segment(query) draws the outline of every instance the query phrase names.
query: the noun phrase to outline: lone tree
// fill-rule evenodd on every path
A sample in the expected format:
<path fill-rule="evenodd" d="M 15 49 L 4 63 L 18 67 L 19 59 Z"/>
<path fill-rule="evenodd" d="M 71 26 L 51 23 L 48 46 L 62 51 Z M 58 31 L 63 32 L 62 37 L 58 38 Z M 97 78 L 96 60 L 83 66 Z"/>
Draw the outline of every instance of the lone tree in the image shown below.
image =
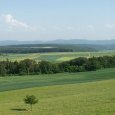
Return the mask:
<path fill-rule="evenodd" d="M 38 99 L 33 95 L 27 95 L 24 99 L 24 101 L 25 103 L 30 105 L 31 110 L 32 112 L 32 105 L 38 103 Z"/>

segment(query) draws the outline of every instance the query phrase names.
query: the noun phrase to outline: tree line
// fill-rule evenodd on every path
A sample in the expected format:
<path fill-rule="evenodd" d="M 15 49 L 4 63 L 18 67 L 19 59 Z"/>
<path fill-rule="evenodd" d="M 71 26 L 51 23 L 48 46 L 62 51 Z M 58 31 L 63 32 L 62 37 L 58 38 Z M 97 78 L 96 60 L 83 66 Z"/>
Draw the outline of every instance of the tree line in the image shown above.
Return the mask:
<path fill-rule="evenodd" d="M 27 53 L 40 53 L 53 52 L 73 52 L 73 49 L 67 48 L 30 48 L 26 47 L 28 48 L 24 47 L 6 47 L 8 46 L 2 47 L 1 45 L 0 49 L 0 53 L 17 53 L 15 54 L 20 53 L 24 54 Z"/>
<path fill-rule="evenodd" d="M 37 62 L 33 60 L 29 59 L 27 59 L 20 61 L 21 62 L 15 61 L 13 62 L 7 59 L 6 61 L 0 61 L 0 76 L 15 75 L 28 75 L 49 74 L 59 73 L 68 72 L 81 72 L 90 71 L 94 71 L 98 69 L 105 68 L 111 68 L 115 67 L 115 56 L 105 56 L 101 57 L 94 57 L 90 58 L 80 57 L 72 60 L 59 63 L 52 63 L 47 61 L 43 61 Z"/>
<path fill-rule="evenodd" d="M 87 44 L 89 45 L 81 44 L 76 44 L 78 45 L 72 44 L 26 44 L 22 45 L 14 45 L 4 46 L 0 46 L 0 52 L 1 54 L 4 53 L 2 54 L 7 53 L 17 53 L 15 54 L 20 53 L 24 54 L 27 53 L 40 53 L 55 52 L 75 52 L 73 51 L 82 52 L 89 52 L 96 51 L 100 50 L 96 48 L 98 47 L 99 49 L 99 46 L 93 45 L 94 46 Z"/>

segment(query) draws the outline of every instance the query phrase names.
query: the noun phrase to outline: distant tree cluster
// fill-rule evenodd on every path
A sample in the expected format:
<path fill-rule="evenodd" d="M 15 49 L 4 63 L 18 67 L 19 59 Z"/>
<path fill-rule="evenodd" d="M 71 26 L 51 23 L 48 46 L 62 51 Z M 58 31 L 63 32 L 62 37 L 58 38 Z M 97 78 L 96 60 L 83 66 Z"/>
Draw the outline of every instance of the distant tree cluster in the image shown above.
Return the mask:
<path fill-rule="evenodd" d="M 76 44 L 78 45 L 74 44 L 27 44 L 29 45 L 25 44 L 23 45 L 16 45 L 4 46 L 0 46 L 0 52 L 1 54 L 4 53 L 2 54 L 7 53 L 17 53 L 15 54 L 20 53 L 24 54 L 27 53 L 40 53 L 55 52 L 75 52 L 73 51 L 82 52 L 89 52 L 96 51 L 100 50 L 96 48 L 98 47 L 99 49 L 99 46 L 94 45 Z"/>
<path fill-rule="evenodd" d="M 18 61 L 12 62 L 7 59 L 6 61 L 1 61 L 0 64 L 0 74 L 1 76 L 12 75 L 23 75 L 44 74 L 62 73 L 65 72 L 81 72 L 90 71 L 94 71 L 98 69 L 105 68 L 111 68 L 115 67 L 115 56 L 105 56 L 101 57 L 96 57 L 88 58 L 80 57 L 73 60 L 68 61 L 60 63 L 52 63 L 47 61 L 43 61 L 37 62 L 33 60 L 29 59 L 26 59 L 19 62 Z"/>
<path fill-rule="evenodd" d="M 27 53 L 40 53 L 53 52 L 73 52 L 73 49 L 67 48 L 30 48 L 26 47 L 28 48 L 24 47 L 10 47 L 6 46 L 4 47 L 0 47 L 0 53 L 17 53 L 15 54 L 20 53 L 24 54 Z"/>

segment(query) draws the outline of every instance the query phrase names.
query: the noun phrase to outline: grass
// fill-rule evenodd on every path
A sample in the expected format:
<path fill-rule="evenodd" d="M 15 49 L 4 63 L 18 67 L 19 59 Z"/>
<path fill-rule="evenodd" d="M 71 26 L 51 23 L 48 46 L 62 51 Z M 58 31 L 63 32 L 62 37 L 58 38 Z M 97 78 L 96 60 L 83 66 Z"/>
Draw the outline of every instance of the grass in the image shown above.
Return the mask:
<path fill-rule="evenodd" d="M 111 79 L 115 79 L 115 68 L 111 69 L 107 69 L 95 71 L 89 72 L 73 73 L 64 73 L 56 74 L 42 75 L 38 75 L 22 76 L 15 76 L 1 77 L 0 80 L 0 91 L 4 91 L 11 90 L 21 89 L 35 87 L 49 86 L 56 85 L 72 84 L 81 83 L 85 83 L 95 81 L 106 80 Z"/>
<path fill-rule="evenodd" d="M 5 77 L 1 77 L 0 80 L 0 115 L 53 115 L 115 115 L 115 91 L 114 93 L 115 87 L 115 68 L 111 69 L 106 69 L 95 71 L 89 72 L 73 73 L 69 73 L 42 75 L 25 76 Z M 24 104 L 23 99 L 26 95 L 34 95 L 39 99 L 39 103 L 35 105 L 34 105 L 32 114 L 29 106 Z"/>
<path fill-rule="evenodd" d="M 107 80 L 91 82 L 77 84 L 73 84 L 57 85 L 40 87 L 32 88 L 17 90 L 12 91 L 0 92 L 0 115 L 31 115 L 30 109 L 29 106 L 25 105 L 23 101 L 23 98 L 28 94 L 34 94 L 38 99 L 39 97 L 39 103 L 33 106 L 33 115 L 79 115 L 115 115 L 115 94 L 114 89 L 115 79 L 111 79 L 113 80 Z"/>
<path fill-rule="evenodd" d="M 5 60 L 8 58 L 9 60 L 13 61 L 17 60 L 19 61 L 27 58 L 32 59 L 37 61 L 44 60 L 50 61 L 53 62 L 58 62 L 67 61 L 75 58 L 82 57 L 88 57 L 99 56 L 103 56 L 107 55 L 110 56 L 115 55 L 115 51 L 104 51 L 102 52 L 64 52 L 60 53 L 62 52 L 52 53 L 41 53 L 25 54 L 6 54 L 0 55 L 0 61 Z"/>

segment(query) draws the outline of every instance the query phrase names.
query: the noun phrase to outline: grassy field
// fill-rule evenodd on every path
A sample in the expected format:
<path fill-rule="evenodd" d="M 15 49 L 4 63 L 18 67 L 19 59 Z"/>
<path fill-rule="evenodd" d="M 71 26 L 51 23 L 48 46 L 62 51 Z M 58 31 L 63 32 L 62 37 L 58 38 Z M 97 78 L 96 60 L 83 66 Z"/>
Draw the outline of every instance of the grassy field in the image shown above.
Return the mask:
<path fill-rule="evenodd" d="M 52 115 L 115 115 L 115 94 L 114 90 L 115 78 L 115 70 L 114 68 L 112 69 L 107 69 L 96 71 L 91 72 L 75 73 L 67 74 L 69 73 L 61 74 L 46 75 L 24 76 L 10 77 L 0 78 L 0 115 Z M 39 103 L 34 106 L 33 110 L 33 114 L 29 111 L 29 106 L 25 105 L 23 101 L 23 98 L 28 94 L 34 94 L 35 96 L 39 98 Z"/>
<path fill-rule="evenodd" d="M 115 70 L 114 68 L 112 69 L 107 69 L 95 71 L 89 72 L 73 73 L 62 73 L 58 74 L 40 75 L 21 76 L 17 76 L 1 77 L 0 80 L 0 91 L 4 91 L 11 90 L 21 89 L 35 87 L 49 86 L 56 85 L 73 84 L 80 83 L 84 83 L 88 82 L 104 80 L 113 79 L 115 78 Z"/>
<path fill-rule="evenodd" d="M 33 59 L 37 61 L 44 60 L 56 62 L 68 61 L 69 60 L 80 57 L 88 57 L 99 56 L 103 56 L 107 55 L 110 56 L 115 55 L 115 51 L 104 51 L 102 52 L 67 52 L 63 53 L 65 52 L 61 53 L 60 52 L 58 53 L 40 53 L 24 54 L 4 54 L 0 55 L 0 60 L 6 60 L 7 58 L 12 61 L 18 60 L 18 61 L 29 58 L 29 59 Z"/>

